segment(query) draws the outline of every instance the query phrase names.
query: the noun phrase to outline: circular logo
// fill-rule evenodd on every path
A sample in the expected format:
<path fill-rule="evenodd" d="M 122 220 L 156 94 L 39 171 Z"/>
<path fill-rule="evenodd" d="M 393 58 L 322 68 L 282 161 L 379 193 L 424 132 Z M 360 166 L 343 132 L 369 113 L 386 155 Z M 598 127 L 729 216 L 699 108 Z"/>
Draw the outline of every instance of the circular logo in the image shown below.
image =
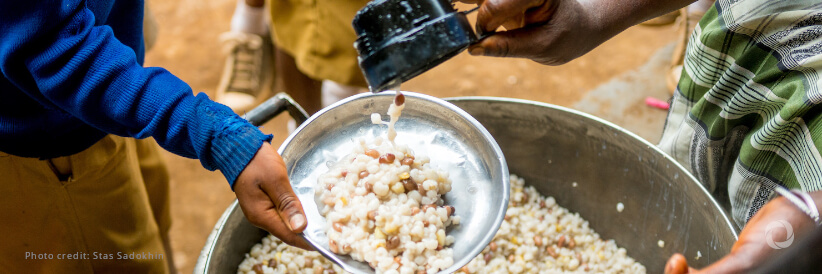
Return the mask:
<path fill-rule="evenodd" d="M 789 247 L 792 243 L 794 239 L 794 236 L 792 227 L 787 221 L 783 220 L 780 220 L 769 223 L 766 228 L 766 239 L 767 243 L 771 248 L 776 249 L 781 249 Z M 775 242 L 773 238 L 774 229 L 784 228 L 786 231 L 786 240 L 781 242 Z"/>

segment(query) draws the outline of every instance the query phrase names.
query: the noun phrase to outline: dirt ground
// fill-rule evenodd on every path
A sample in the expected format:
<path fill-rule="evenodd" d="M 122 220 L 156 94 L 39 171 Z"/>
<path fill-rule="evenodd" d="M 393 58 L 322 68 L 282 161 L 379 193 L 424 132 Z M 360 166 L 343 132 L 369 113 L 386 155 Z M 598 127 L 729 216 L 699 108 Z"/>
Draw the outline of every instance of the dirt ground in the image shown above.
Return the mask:
<path fill-rule="evenodd" d="M 519 98 L 554 104 L 588 112 L 620 125 L 655 143 L 658 139 L 666 112 L 645 106 L 643 102 L 645 95 L 667 100 L 668 94 L 664 81 L 675 35 L 673 27 L 646 27 L 638 26 L 628 30 L 586 55 L 565 65 L 553 67 L 543 66 L 529 60 L 473 57 L 464 53 L 403 85 L 401 89 L 424 93 L 440 97 L 467 96 L 490 96 Z M 230 17 L 236 2 L 232 0 L 183 0 L 171 1 L 149 0 L 159 25 L 159 33 L 156 45 L 146 56 L 146 66 L 164 67 L 191 85 L 195 92 L 204 92 L 213 97 L 223 66 L 223 58 L 217 36 L 228 29 Z M 217 220 L 235 197 L 221 173 L 205 171 L 198 161 L 164 153 L 172 176 L 172 211 L 173 223 L 171 234 L 176 266 L 181 273 L 190 273 L 207 238 Z M 287 117 L 278 117 L 262 127 L 263 132 L 275 134 L 274 144 L 277 148 L 287 135 L 286 125 Z"/>

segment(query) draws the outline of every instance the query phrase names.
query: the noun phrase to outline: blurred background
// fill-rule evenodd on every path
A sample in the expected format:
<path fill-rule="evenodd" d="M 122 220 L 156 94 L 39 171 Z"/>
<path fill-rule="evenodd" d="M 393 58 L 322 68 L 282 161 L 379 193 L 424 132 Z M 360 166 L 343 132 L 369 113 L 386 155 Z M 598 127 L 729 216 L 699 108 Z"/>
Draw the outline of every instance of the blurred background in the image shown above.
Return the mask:
<path fill-rule="evenodd" d="M 658 142 L 667 111 L 645 105 L 646 96 L 667 101 L 671 94 L 665 83 L 677 34 L 674 25 L 660 26 L 637 26 L 627 30 L 586 55 L 565 65 L 553 67 L 544 66 L 529 60 L 476 57 L 463 53 L 435 68 L 402 85 L 403 90 L 418 92 L 442 98 L 460 96 L 484 96 L 507 97 L 550 103 L 583 111 L 603 118 L 631 131 L 653 143 Z M 236 4 L 236 0 L 182 0 L 170 1 L 148 0 L 159 27 L 156 45 L 146 55 L 145 66 L 164 67 L 192 86 L 194 92 L 204 92 L 213 98 L 223 68 L 224 57 L 218 39 L 219 34 L 229 29 L 229 22 Z M 204 243 L 220 216 L 235 197 L 221 173 L 205 171 L 198 160 L 187 159 L 164 151 L 165 159 L 171 172 L 172 220 L 171 237 L 176 268 L 183 273 L 191 273 Z M 278 147 L 287 136 L 287 116 L 281 115 L 262 127 L 263 132 L 274 134 L 273 146 Z"/>

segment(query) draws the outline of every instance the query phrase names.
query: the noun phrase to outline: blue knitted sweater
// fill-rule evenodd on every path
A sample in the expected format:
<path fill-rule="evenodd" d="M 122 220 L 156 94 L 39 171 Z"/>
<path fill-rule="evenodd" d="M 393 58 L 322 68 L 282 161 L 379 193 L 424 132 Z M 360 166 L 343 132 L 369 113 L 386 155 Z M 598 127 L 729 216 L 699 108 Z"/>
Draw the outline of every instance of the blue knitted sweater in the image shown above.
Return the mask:
<path fill-rule="evenodd" d="M 0 1 L 0 119 L 0 151 L 24 157 L 49 158 L 70 155 L 86 149 L 109 133 L 138 138 L 154 137 L 162 147 L 178 155 L 199 159 L 207 170 L 220 169 L 232 187 L 235 179 L 252 158 L 264 141 L 270 141 L 271 137 L 237 116 L 228 108 L 212 101 L 202 92 L 195 96 L 188 85 L 164 69 L 142 67 L 144 52 L 142 26 L 144 4 L 142 0 L 46 0 L 31 1 Z"/>

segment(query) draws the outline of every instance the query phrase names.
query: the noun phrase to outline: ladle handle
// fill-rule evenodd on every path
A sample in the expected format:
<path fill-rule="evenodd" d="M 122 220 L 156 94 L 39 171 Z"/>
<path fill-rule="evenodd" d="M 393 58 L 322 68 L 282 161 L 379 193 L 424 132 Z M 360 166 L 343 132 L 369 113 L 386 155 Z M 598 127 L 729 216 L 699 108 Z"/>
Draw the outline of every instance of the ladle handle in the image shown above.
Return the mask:
<path fill-rule="evenodd" d="M 267 122 L 281 113 L 288 110 L 289 115 L 296 121 L 298 125 L 301 124 L 307 120 L 309 116 L 305 110 L 292 98 L 287 94 L 283 92 L 280 92 L 253 109 L 249 111 L 241 117 L 251 122 L 250 123 L 255 126 L 259 126 Z"/>

